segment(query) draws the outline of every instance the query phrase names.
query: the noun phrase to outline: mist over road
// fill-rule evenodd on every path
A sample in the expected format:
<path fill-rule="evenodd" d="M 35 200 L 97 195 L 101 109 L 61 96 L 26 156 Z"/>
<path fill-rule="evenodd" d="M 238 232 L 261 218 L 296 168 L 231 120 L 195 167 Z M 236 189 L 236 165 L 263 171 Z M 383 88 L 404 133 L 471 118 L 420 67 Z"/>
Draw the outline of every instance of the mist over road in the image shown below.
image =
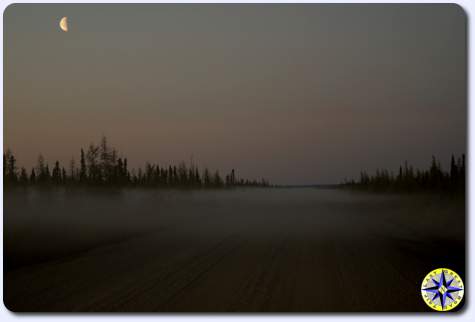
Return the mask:
<path fill-rule="evenodd" d="M 5 250 L 4 301 L 9 309 L 18 312 L 54 311 L 137 312 L 302 312 L 376 311 L 428 311 L 419 293 L 423 277 L 431 270 L 440 267 L 451 268 L 465 278 L 465 207 L 463 199 L 441 198 L 437 196 L 388 195 L 350 192 L 334 189 L 299 188 L 249 188 L 217 191 L 178 191 L 135 189 L 112 191 L 21 190 L 7 191 L 4 197 L 4 238 Z"/>

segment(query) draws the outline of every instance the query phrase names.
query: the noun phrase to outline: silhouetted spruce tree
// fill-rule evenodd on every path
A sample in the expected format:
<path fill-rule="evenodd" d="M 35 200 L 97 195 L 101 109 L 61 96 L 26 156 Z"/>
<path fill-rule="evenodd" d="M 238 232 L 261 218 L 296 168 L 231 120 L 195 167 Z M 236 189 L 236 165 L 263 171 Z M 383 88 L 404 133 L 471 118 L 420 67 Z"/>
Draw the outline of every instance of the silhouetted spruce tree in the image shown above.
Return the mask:
<path fill-rule="evenodd" d="M 40 154 L 38 157 L 37 163 L 37 167 L 38 179 L 37 178 L 38 183 L 42 184 L 47 183 L 48 179 L 44 157 Z"/>
<path fill-rule="evenodd" d="M 166 168 L 163 168 L 159 171 L 161 171 L 161 182 L 163 186 L 169 185 L 168 184 L 169 181 L 168 176 L 168 172 Z"/>
<path fill-rule="evenodd" d="M 127 158 L 124 158 L 123 169 L 124 182 L 127 183 L 131 182 L 130 181 L 130 174 L 128 168 L 128 162 Z"/>
<path fill-rule="evenodd" d="M 452 154 L 451 158 L 450 167 L 450 176 L 452 179 L 456 179 L 458 175 L 457 171 L 457 167 L 455 162 L 455 158 L 453 154 Z"/>
<path fill-rule="evenodd" d="M 161 186 L 161 172 L 159 164 L 158 163 L 155 167 L 153 175 L 153 181 L 155 186 Z"/>
<path fill-rule="evenodd" d="M 230 179 L 230 183 L 233 187 L 235 185 L 236 181 L 235 173 L 235 169 L 233 169 L 231 170 Z"/>
<path fill-rule="evenodd" d="M 202 184 L 202 183 L 199 172 L 198 168 L 195 168 L 195 182 L 196 186 L 201 186 Z"/>
<path fill-rule="evenodd" d="M 173 179 L 174 185 L 178 185 L 179 184 L 179 180 L 178 171 L 176 166 L 173 166 Z"/>
<path fill-rule="evenodd" d="M 69 181 L 70 183 L 74 183 L 77 181 L 76 174 L 76 170 L 75 161 L 74 157 L 72 157 L 69 164 L 69 178 L 66 177 L 65 180 L 65 182 Z"/>
<path fill-rule="evenodd" d="M 94 184 L 102 184 L 101 171 L 99 156 L 100 151 L 98 147 L 93 144 L 90 144 L 88 150 L 86 154 L 86 159 L 88 171 L 88 181 Z"/>
<path fill-rule="evenodd" d="M 188 183 L 188 187 L 194 187 L 195 185 L 195 170 L 192 165 L 188 169 L 188 177 L 187 175 Z"/>
<path fill-rule="evenodd" d="M 187 182 L 187 170 L 186 166 L 184 162 L 180 162 L 178 166 L 178 168 L 174 168 L 174 175 L 177 179 L 177 181 L 178 185 L 182 186 L 186 186 Z"/>
<path fill-rule="evenodd" d="M 63 166 L 62 168 L 61 173 L 61 183 L 65 184 L 66 183 L 68 182 L 68 179 L 67 175 L 66 170 Z"/>
<path fill-rule="evenodd" d="M 140 167 L 137 172 L 137 175 L 135 180 L 135 184 L 142 184 L 143 182 L 143 177 L 142 170 Z"/>
<path fill-rule="evenodd" d="M 4 155 L 4 178 L 5 182 L 10 184 L 14 184 L 18 182 L 18 176 L 17 171 L 16 159 L 11 151 L 12 150 L 7 150 L 5 154 Z"/>
<path fill-rule="evenodd" d="M 116 168 L 117 162 L 117 151 L 113 148 L 109 146 L 106 136 L 102 136 L 100 145 L 99 146 L 98 178 L 96 179 L 100 182 L 104 184 L 112 184 L 114 181 L 114 173 Z"/>
<path fill-rule="evenodd" d="M 116 172 L 117 179 L 116 180 L 118 184 L 123 184 L 127 181 L 125 181 L 125 176 L 123 163 L 122 158 L 119 157 L 117 161 Z"/>
<path fill-rule="evenodd" d="M 231 187 L 239 185 L 265 185 L 269 183 L 263 179 L 259 181 L 240 180 L 236 178 L 234 168 L 226 177 L 225 183 L 217 170 L 212 176 L 206 167 L 202 174 L 194 164 L 192 158 L 189 168 L 184 162 L 166 167 L 160 167 L 159 164 L 146 163 L 143 171 L 140 167 L 129 172 L 126 158 L 118 157 L 118 152 L 108 144 L 107 138 L 103 136 L 98 146 L 91 143 L 86 151 L 81 148 L 79 169 L 78 169 L 72 156 L 68 170 L 60 165 L 59 161 L 55 162 L 51 172 L 48 164 L 40 153 L 38 158 L 37 165 L 33 167 L 29 177 L 25 168 L 18 170 L 16 159 L 11 151 L 7 150 L 4 154 L 4 170 L 3 177 L 5 182 L 10 184 L 20 182 L 24 184 L 47 184 L 52 183 L 56 185 L 72 184 L 93 185 L 116 185 L 125 186 L 130 184 L 160 187 L 191 187 L 195 188 L 202 187 Z"/>
<path fill-rule="evenodd" d="M 50 173 L 49 166 L 50 165 L 46 164 L 45 169 L 45 183 L 50 183 L 51 181 L 51 175 Z"/>
<path fill-rule="evenodd" d="M 170 165 L 168 168 L 169 169 L 165 169 L 166 171 L 165 176 L 167 179 L 167 184 L 168 186 L 172 186 L 174 184 L 173 179 L 173 169 Z"/>
<path fill-rule="evenodd" d="M 80 158 L 80 164 L 79 177 L 79 181 L 82 183 L 86 183 L 87 181 L 87 168 L 86 163 L 84 150 L 81 147 Z"/>
<path fill-rule="evenodd" d="M 19 180 L 21 184 L 28 184 L 28 177 L 26 169 L 23 167 L 21 167 L 20 176 Z"/>
<path fill-rule="evenodd" d="M 433 156 L 428 170 L 416 170 L 405 161 L 404 168 L 401 165 L 397 176 L 385 169 L 379 170 L 379 168 L 373 176 L 368 175 L 363 171 L 358 182 L 352 181 L 345 183 L 349 186 L 358 187 L 372 190 L 383 191 L 387 190 L 406 191 L 429 190 L 435 191 L 464 192 L 464 186 L 459 183 L 465 180 L 464 159 L 464 154 L 455 163 L 455 158 L 452 154 L 450 161 L 450 167 L 449 172 L 444 172 L 439 161 Z"/>
<path fill-rule="evenodd" d="M 211 176 L 209 171 L 208 168 L 206 168 L 204 169 L 203 178 L 203 183 L 205 187 L 210 187 L 212 183 Z"/>
<path fill-rule="evenodd" d="M 56 160 L 55 165 L 52 171 L 52 182 L 56 184 L 60 184 L 61 182 L 61 171 L 58 160 L 57 162 Z"/>
<path fill-rule="evenodd" d="M 34 168 L 32 168 L 31 173 L 29 178 L 29 182 L 32 184 L 35 184 L 37 182 L 36 173 Z"/>

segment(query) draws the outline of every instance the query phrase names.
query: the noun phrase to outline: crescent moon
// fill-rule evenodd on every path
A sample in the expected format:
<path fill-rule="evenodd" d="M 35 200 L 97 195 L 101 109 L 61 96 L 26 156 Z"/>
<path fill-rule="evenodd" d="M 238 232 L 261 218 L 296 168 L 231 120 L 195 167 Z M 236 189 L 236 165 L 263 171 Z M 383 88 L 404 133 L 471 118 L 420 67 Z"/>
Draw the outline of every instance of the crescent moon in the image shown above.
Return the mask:
<path fill-rule="evenodd" d="M 67 17 L 63 17 L 60 21 L 59 24 L 60 28 L 65 32 L 68 32 L 68 19 Z"/>

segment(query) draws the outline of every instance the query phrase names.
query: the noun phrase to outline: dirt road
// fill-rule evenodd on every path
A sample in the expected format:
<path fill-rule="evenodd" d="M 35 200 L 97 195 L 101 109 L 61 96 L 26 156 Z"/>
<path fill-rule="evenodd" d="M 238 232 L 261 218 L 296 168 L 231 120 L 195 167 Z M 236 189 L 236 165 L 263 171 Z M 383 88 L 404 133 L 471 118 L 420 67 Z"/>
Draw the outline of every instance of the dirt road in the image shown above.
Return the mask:
<path fill-rule="evenodd" d="M 91 197 L 90 203 L 81 208 L 76 205 L 77 200 L 67 195 L 48 197 L 46 205 L 40 206 L 45 196 L 5 196 L 6 261 L 21 263 L 5 270 L 4 300 L 9 309 L 18 312 L 54 311 L 133 312 L 294 312 L 387 311 L 428 311 L 420 296 L 421 279 L 431 270 L 438 267 L 450 267 L 465 276 L 464 242 L 464 202 L 430 197 L 377 196 L 331 190 L 307 189 L 251 189 L 242 191 L 189 193 L 166 199 L 157 198 L 157 192 L 133 193 L 104 201 L 104 196 Z M 17 220 L 23 212 L 35 213 L 35 218 L 44 216 L 43 226 L 29 227 L 30 217 Z M 51 214 L 72 208 L 61 220 Z M 113 223 L 113 212 L 115 208 L 124 210 Z M 98 224 L 98 217 L 106 211 L 105 223 Z M 125 220 L 124 216 L 134 217 L 132 221 Z M 45 255 L 40 258 L 33 256 L 39 253 Z M 82 219 L 75 222 L 71 216 Z"/>

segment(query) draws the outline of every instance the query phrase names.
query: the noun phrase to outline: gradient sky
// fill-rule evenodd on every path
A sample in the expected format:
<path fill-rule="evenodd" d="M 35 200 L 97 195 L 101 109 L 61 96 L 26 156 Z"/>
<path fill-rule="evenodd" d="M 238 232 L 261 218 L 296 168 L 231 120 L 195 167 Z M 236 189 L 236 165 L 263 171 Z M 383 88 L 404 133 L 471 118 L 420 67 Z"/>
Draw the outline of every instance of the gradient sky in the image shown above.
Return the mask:
<path fill-rule="evenodd" d="M 192 158 L 201 166 L 228 171 L 235 167 L 240 175 L 249 178 L 265 176 L 273 183 L 288 184 L 336 183 L 347 177 L 357 177 L 361 169 L 396 168 L 406 159 L 417 167 L 427 167 L 433 154 L 441 158 L 445 167 L 451 153 L 465 153 L 467 116 L 466 67 L 466 17 L 462 9 L 454 5 L 174 5 L 54 5 L 21 4 L 9 6 L 4 15 L 4 146 L 13 150 L 21 165 L 32 167 L 41 151 L 51 164 L 57 159 L 66 163 L 73 156 L 78 159 L 79 149 L 100 138 L 103 133 L 129 160 L 130 166 L 142 166 L 146 160 L 164 165 Z M 60 31 L 58 24 L 62 16 L 69 16 L 70 32 Z"/>

